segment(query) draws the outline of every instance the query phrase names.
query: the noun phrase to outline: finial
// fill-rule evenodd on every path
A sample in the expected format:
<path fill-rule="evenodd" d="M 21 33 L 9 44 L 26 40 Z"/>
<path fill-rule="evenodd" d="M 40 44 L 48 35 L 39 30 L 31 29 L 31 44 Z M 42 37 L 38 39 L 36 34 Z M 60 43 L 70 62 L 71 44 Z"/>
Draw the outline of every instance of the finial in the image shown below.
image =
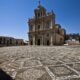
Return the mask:
<path fill-rule="evenodd" d="M 39 1 L 39 6 L 41 4 L 40 0 Z"/>
<path fill-rule="evenodd" d="M 53 9 L 51 12 L 53 13 Z"/>

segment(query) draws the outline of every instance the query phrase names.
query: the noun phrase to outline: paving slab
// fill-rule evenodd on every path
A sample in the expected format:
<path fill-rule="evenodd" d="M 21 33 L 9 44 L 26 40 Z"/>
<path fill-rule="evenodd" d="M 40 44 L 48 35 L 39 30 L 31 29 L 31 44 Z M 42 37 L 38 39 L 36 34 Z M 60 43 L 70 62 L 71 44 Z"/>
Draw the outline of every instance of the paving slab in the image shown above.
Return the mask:
<path fill-rule="evenodd" d="M 80 80 L 80 47 L 76 48 L 78 47 L 64 46 L 16 46 L 12 47 L 4 47 L 0 48 L 0 68 L 12 77 L 13 79 L 18 80 Z"/>
<path fill-rule="evenodd" d="M 68 64 L 69 66 L 80 72 L 80 63 L 75 63 L 73 64 Z"/>
<path fill-rule="evenodd" d="M 77 74 L 66 67 L 64 66 L 50 66 L 49 68 L 55 75 L 55 76 L 59 77 L 64 76 L 75 75 Z"/>
<path fill-rule="evenodd" d="M 42 60 L 41 63 L 44 65 L 48 65 L 46 66 L 51 65 L 57 66 L 55 65 L 61 65 L 62 63 L 54 59 L 44 59 L 46 60 Z"/>
<path fill-rule="evenodd" d="M 16 80 L 51 80 L 51 78 L 44 68 L 41 67 L 37 68 L 32 68 L 24 70 L 24 69 L 20 71 L 22 72 L 17 73 L 16 78 Z"/>
<path fill-rule="evenodd" d="M 38 60 L 34 60 L 28 59 L 25 61 L 24 62 L 23 68 L 24 67 L 30 67 L 40 65 Z"/>

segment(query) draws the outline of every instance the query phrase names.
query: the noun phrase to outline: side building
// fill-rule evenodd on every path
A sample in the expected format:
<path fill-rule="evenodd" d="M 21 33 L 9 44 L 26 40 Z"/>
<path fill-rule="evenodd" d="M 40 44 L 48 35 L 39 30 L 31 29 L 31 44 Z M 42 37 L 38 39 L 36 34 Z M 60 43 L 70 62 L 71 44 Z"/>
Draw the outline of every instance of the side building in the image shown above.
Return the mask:
<path fill-rule="evenodd" d="M 33 18 L 29 19 L 28 23 L 29 27 L 29 33 L 28 31 L 29 40 L 29 44 L 32 45 L 63 45 L 65 41 L 65 37 L 66 33 L 65 29 L 61 28 L 60 24 L 56 24 L 55 21 L 55 15 L 53 11 L 47 13 L 45 8 L 40 4 L 38 6 L 34 11 L 35 16 Z"/>
<path fill-rule="evenodd" d="M 66 34 L 65 40 L 66 44 L 71 45 L 80 45 L 80 34 L 78 33 L 75 33 L 71 34 Z"/>
<path fill-rule="evenodd" d="M 11 37 L 1 36 L 0 37 L 0 46 L 15 46 L 24 45 L 24 43 L 23 39 L 16 39 Z"/>

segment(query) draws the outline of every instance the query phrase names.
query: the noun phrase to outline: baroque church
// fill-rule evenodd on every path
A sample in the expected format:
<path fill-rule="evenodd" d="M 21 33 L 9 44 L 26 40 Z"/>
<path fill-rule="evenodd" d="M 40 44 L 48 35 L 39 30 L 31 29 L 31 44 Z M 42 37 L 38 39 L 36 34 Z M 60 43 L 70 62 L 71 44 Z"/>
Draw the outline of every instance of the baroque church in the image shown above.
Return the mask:
<path fill-rule="evenodd" d="M 42 6 L 40 2 L 39 3 L 38 7 L 34 10 L 34 17 L 28 20 L 29 30 L 28 34 L 29 38 L 29 44 L 32 45 L 63 45 L 65 40 L 65 36 L 66 32 L 64 28 L 62 28 L 60 24 L 56 24 L 55 21 L 55 13 L 53 11 L 49 12 L 47 12 L 46 8 Z"/>

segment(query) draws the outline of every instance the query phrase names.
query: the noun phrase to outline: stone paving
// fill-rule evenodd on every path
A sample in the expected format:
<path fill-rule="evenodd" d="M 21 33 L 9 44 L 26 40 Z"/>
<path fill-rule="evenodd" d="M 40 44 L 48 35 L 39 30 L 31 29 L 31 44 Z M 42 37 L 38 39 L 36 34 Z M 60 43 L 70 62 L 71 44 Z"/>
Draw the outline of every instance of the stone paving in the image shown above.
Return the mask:
<path fill-rule="evenodd" d="M 80 80 L 80 46 L 54 46 L 50 47 L 44 46 L 20 46 L 15 47 L 1 47 L 0 50 L 0 68 L 2 69 L 14 79 L 17 80 Z"/>

